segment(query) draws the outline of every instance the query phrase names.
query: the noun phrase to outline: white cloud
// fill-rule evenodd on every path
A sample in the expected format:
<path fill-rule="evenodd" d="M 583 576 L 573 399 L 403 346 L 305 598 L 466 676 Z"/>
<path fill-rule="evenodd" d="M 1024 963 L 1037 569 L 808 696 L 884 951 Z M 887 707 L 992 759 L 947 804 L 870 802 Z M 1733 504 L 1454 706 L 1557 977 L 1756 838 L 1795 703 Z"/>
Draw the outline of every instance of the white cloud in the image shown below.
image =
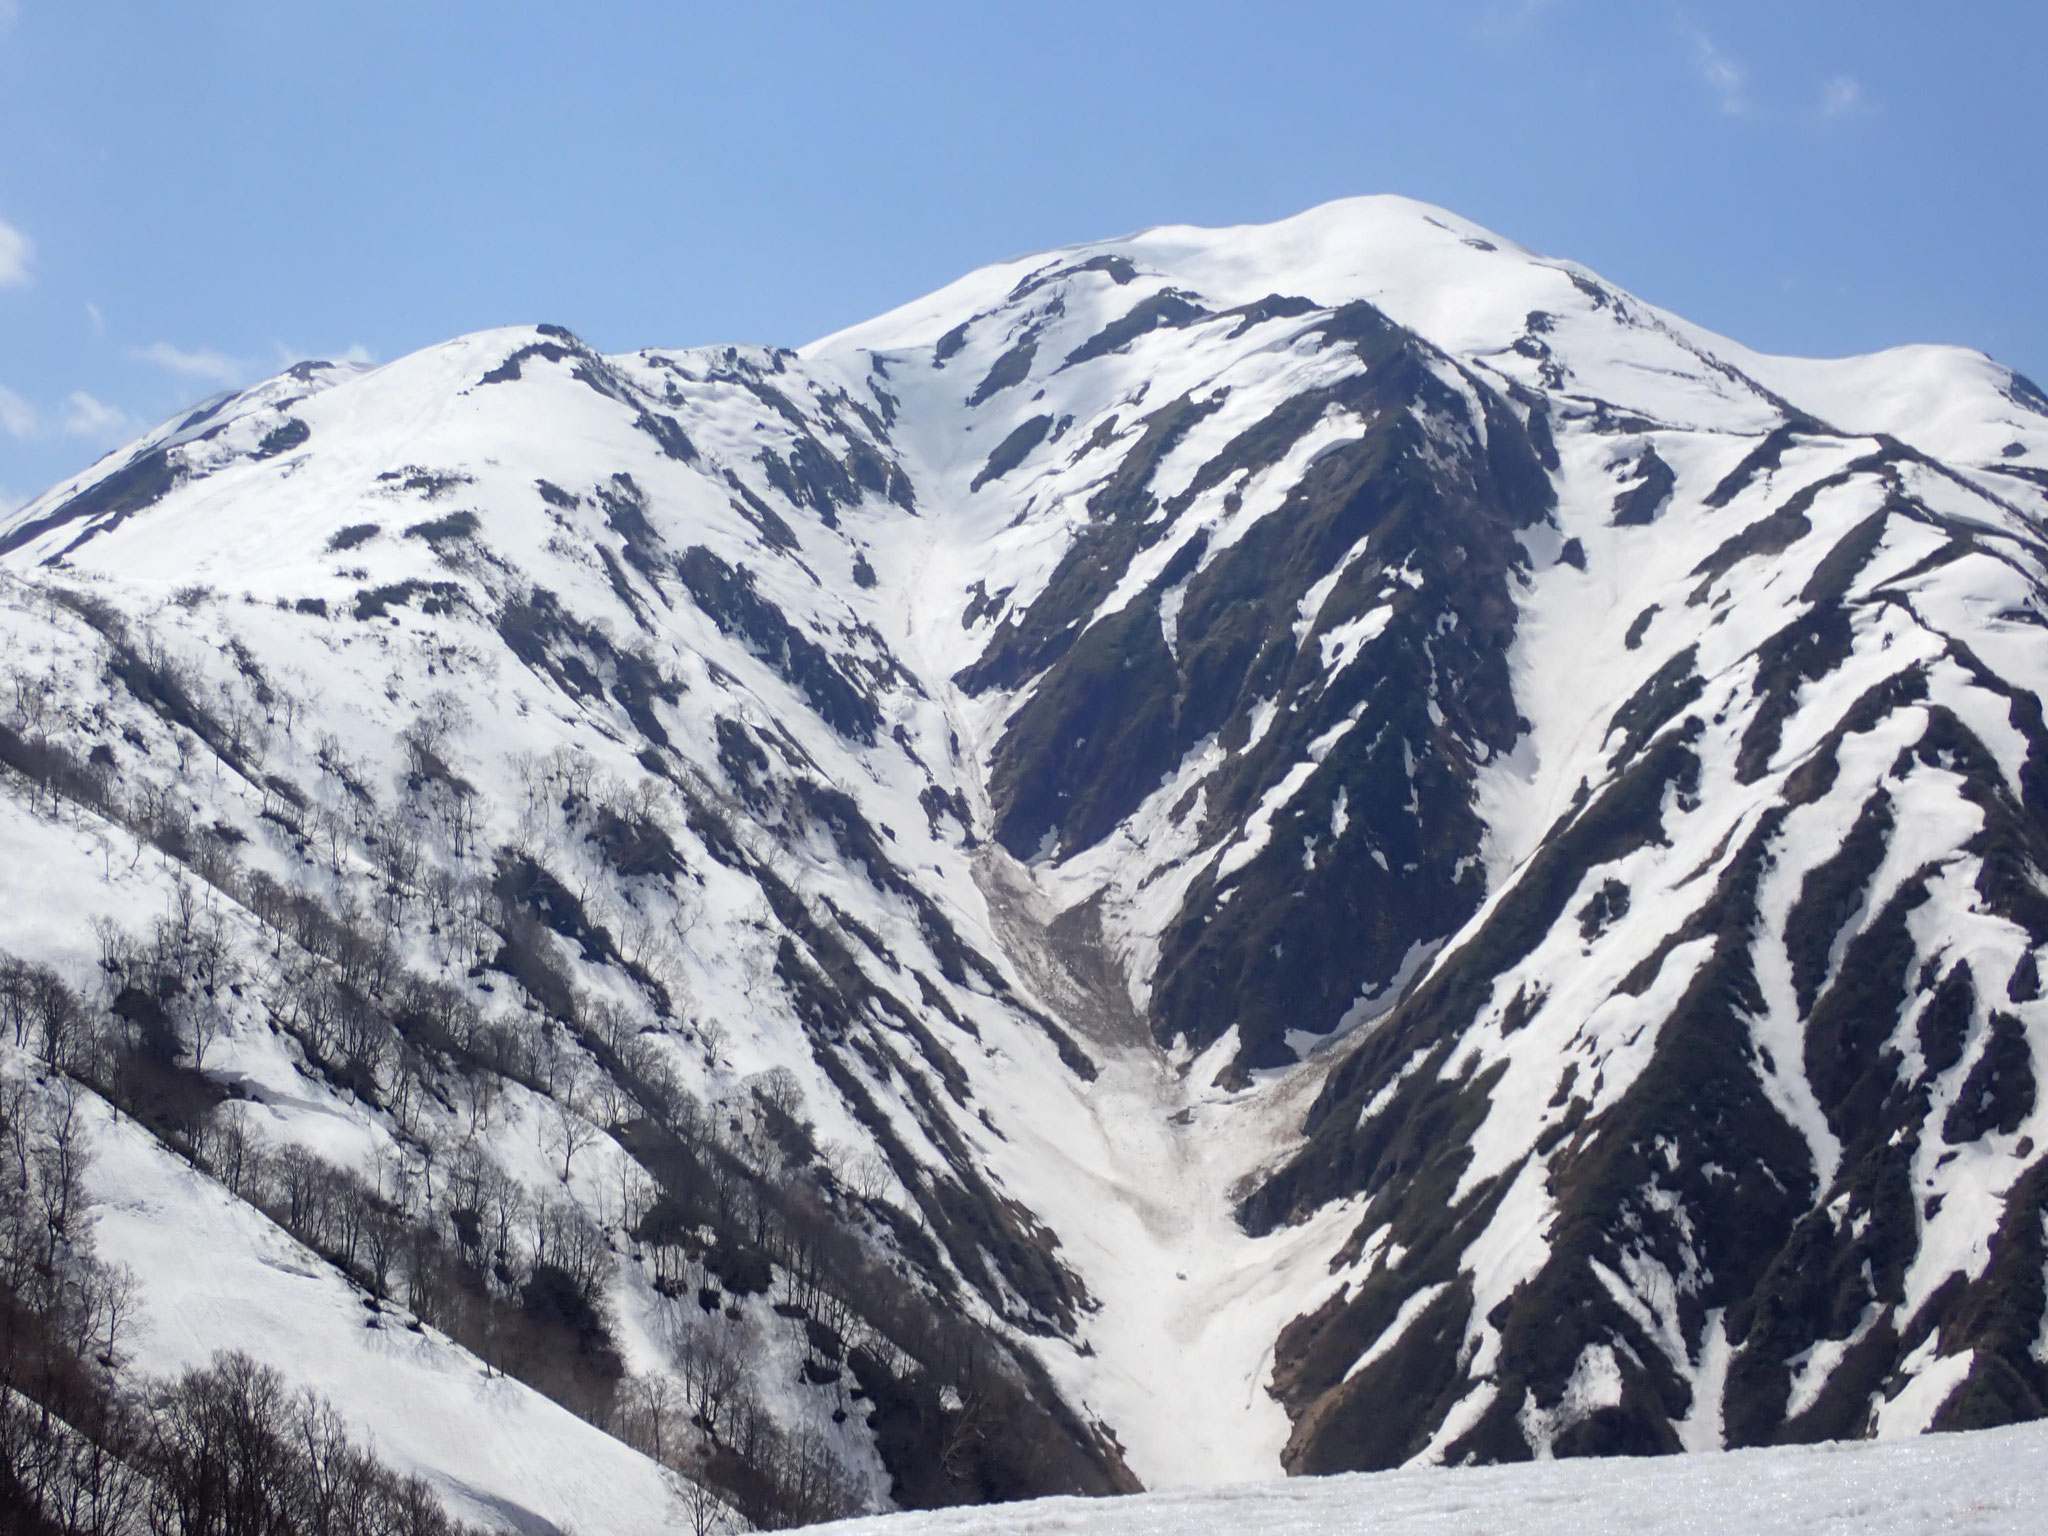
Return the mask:
<path fill-rule="evenodd" d="M 1838 75 L 1822 84 L 1820 107 L 1823 117 L 1838 118 L 1855 112 L 1863 104 L 1863 92 L 1859 81 L 1848 75 Z"/>
<path fill-rule="evenodd" d="M 32 436 L 40 426 L 38 414 L 30 403 L 5 386 L 0 386 L 0 430 L 11 436 L 19 438 Z"/>
<path fill-rule="evenodd" d="M 61 430 L 70 435 L 106 438 L 122 435 L 129 429 L 129 419 L 126 413 L 97 399 L 85 391 L 75 391 L 66 398 Z"/>
<path fill-rule="evenodd" d="M 45 437 L 51 432 L 112 442 L 133 433 L 136 425 L 126 412 L 82 390 L 68 394 L 56 419 L 47 421 L 35 404 L 10 389 L 0 385 L 0 434 L 22 439 Z"/>
<path fill-rule="evenodd" d="M 159 341 L 146 348 L 135 349 L 129 354 L 139 360 L 151 363 L 181 377 L 232 386 L 240 382 L 246 371 L 246 363 L 209 348 L 187 350 Z"/>
<path fill-rule="evenodd" d="M 96 303 L 89 301 L 84 304 L 85 313 L 94 336 L 104 336 L 106 332 L 106 324 L 104 314 Z"/>
<path fill-rule="evenodd" d="M 333 361 L 356 365 L 374 365 L 378 360 L 376 355 L 358 342 L 352 345 L 337 357 Z"/>
<path fill-rule="evenodd" d="M 1750 110 L 1746 92 L 1747 74 L 1738 62 L 1722 50 L 1704 30 L 1689 24 L 1686 29 L 1693 54 L 1695 71 L 1715 97 L 1720 110 L 1728 116 L 1743 116 Z"/>
<path fill-rule="evenodd" d="M 28 237 L 9 224 L 0 221 L 0 288 L 26 286 L 31 282 L 30 264 L 34 251 L 33 244 Z M 6 0 L 0 0 L 0 5 L 4 5 Z"/>

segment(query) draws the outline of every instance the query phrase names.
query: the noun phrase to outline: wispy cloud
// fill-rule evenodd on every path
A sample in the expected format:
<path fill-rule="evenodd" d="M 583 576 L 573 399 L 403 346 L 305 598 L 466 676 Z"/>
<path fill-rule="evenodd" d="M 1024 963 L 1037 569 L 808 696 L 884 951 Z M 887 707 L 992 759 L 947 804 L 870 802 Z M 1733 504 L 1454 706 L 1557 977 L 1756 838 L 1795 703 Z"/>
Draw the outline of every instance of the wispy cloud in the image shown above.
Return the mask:
<path fill-rule="evenodd" d="M 34 407 L 21 396 L 4 386 L 0 386 L 0 431 L 17 438 L 30 437 L 37 432 L 40 422 L 39 416 Z"/>
<path fill-rule="evenodd" d="M 131 434 L 136 424 L 128 413 L 82 390 L 70 392 L 53 418 L 13 390 L 0 385 L 0 433 L 19 439 L 43 438 L 53 434 L 110 440 Z"/>
<path fill-rule="evenodd" d="M 62 429 L 67 435 L 102 438 L 123 436 L 130 430 L 131 424 L 127 413 L 100 400 L 85 391 L 73 391 L 66 399 L 61 424 Z"/>
<path fill-rule="evenodd" d="M 228 386 L 238 385 L 246 374 L 247 364 L 210 348 L 185 350 L 166 342 L 157 342 L 147 347 L 134 349 L 130 355 L 181 377 Z"/>
<path fill-rule="evenodd" d="M 1864 93 L 1860 82 L 1852 76 L 1844 74 L 1833 77 L 1822 84 L 1819 109 L 1824 118 L 1840 118 L 1857 112 L 1864 104 Z"/>
<path fill-rule="evenodd" d="M 97 304 L 91 301 L 86 301 L 84 307 L 89 326 L 96 337 L 106 335 L 106 323 L 104 314 Z"/>
<path fill-rule="evenodd" d="M 1692 52 L 1695 73 L 1714 97 L 1720 111 L 1729 116 L 1744 116 L 1750 111 L 1746 72 L 1739 62 L 1724 51 L 1704 29 L 1690 22 L 1681 22 Z"/>
<path fill-rule="evenodd" d="M 0 0 L 0 30 L 4 30 L 19 18 L 21 8 L 19 0 Z"/>
<path fill-rule="evenodd" d="M 32 281 L 30 267 L 34 251 L 33 244 L 25 234 L 5 222 L 0 222 L 0 288 L 26 286 Z M 0 0 L 0 5 L 4 5 L 7 0 Z"/>

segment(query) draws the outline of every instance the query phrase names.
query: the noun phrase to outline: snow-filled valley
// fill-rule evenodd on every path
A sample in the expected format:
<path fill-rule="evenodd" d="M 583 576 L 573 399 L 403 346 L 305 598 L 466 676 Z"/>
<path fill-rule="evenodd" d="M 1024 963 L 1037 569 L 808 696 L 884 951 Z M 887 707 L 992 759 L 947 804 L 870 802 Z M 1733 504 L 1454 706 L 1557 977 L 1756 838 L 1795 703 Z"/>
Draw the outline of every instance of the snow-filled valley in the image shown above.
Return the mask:
<path fill-rule="evenodd" d="M 84 1157 L 62 1260 L 131 1277 L 113 1370 L 165 1378 L 237 1349 L 331 1402 L 360 1439 L 467 1519 L 523 1531 L 668 1528 L 696 1484 L 762 1526 L 883 1510 L 1379 1469 L 1984 1430 L 2048 1414 L 2048 1125 L 2036 1093 L 2048 924 L 2047 400 L 1988 358 L 1935 347 L 1825 364 L 1760 356 L 1434 208 L 1363 198 L 1255 229 L 1165 229 L 999 265 L 799 352 L 731 347 L 600 356 L 558 326 L 483 332 L 375 368 L 312 363 L 201 406 L 0 522 L 0 1070 L 19 1166 Z M 1375 1500 L 1529 1487 L 1565 1516 L 1598 1474 L 1562 1469 L 1373 1482 Z M 1743 1466 L 1922 1468 L 1917 1450 L 1745 1455 Z M 1147 1531 L 1234 1517 L 1193 1495 L 1114 1506 Z M 1629 1489 L 1677 1488 L 1715 1463 L 1630 1464 Z M 1956 1466 L 2036 1445 L 2016 1431 L 1953 1443 Z M 1275 1498 L 1314 1528 L 1350 1481 Z"/>

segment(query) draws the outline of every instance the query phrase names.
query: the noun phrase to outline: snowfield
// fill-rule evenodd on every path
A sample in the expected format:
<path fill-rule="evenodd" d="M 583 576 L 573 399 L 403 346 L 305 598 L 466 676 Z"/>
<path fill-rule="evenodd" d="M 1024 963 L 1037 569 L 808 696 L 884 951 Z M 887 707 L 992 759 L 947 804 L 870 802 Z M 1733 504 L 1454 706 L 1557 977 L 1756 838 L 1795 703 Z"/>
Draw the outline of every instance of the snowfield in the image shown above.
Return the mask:
<path fill-rule="evenodd" d="M 1418 1469 L 1141 1495 L 1110 1501 L 1058 1498 L 988 1509 L 887 1516 L 817 1527 L 838 1536 L 1232 1536 L 1572 1536 L 1990 1536 L 2031 1536 L 2048 1526 L 2048 1482 L 2040 1475 L 2048 1450 L 2048 1430 L 2032 1425 L 1904 1442 L 1786 1447 L 1668 1458 L 1552 1462 L 1488 1468 Z"/>

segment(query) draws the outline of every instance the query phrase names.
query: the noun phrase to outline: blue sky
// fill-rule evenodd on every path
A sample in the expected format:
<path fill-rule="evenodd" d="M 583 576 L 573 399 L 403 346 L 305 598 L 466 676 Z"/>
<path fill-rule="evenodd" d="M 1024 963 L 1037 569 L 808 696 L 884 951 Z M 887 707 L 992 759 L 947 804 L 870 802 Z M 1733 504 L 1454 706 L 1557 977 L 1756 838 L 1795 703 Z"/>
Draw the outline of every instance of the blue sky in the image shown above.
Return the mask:
<path fill-rule="evenodd" d="M 1531 246 L 1583 261 L 1651 300 L 1766 350 L 1832 355 L 1927 339 L 1976 345 L 2036 376 L 2048 374 L 2042 255 L 2048 215 L 2039 107 L 2048 10 L 2039 0 L 1721 0 L 1036 1 L 1031 5 L 913 0 L 554 0 L 0 0 L 0 505 L 11 505 L 192 400 L 307 355 L 388 358 L 472 328 L 550 319 L 609 349 L 741 340 L 796 344 L 901 302 L 987 261 L 1160 222 L 1234 223 L 1280 217 L 1336 196 L 1391 190 L 1442 204 Z"/>

